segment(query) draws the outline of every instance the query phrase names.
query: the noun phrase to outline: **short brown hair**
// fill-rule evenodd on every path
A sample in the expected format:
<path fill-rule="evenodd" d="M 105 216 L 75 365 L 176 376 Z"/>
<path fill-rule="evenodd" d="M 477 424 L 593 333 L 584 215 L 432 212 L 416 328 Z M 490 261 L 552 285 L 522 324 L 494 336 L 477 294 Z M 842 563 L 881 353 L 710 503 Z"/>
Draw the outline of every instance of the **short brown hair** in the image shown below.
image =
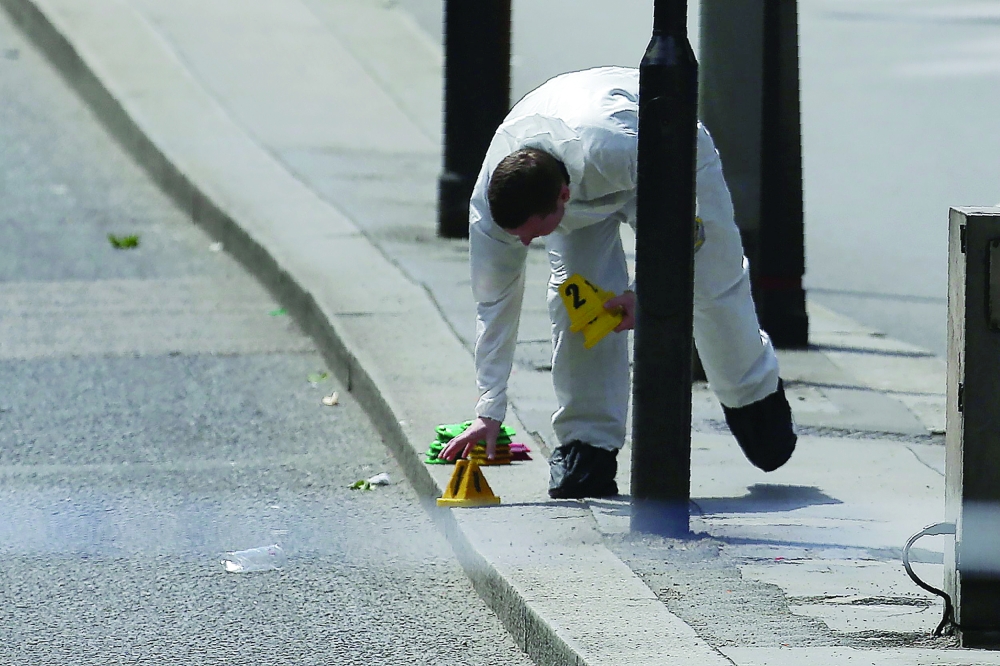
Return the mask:
<path fill-rule="evenodd" d="M 564 165 L 550 154 L 536 148 L 525 148 L 513 152 L 501 161 L 492 174 L 487 194 L 490 210 L 495 223 L 503 229 L 511 230 L 523 225 L 531 215 L 549 215 L 557 209 L 558 199 L 562 186 L 569 183 L 569 177 Z"/>

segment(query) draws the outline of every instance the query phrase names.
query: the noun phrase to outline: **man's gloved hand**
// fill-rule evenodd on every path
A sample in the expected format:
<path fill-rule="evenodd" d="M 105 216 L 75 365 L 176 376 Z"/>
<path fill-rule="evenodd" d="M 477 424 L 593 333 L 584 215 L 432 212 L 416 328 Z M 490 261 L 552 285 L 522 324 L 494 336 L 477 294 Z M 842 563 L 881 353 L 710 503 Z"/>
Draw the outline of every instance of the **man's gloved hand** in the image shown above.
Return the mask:
<path fill-rule="evenodd" d="M 633 329 L 635 324 L 636 294 L 631 291 L 626 291 L 621 294 L 610 299 L 604 303 L 604 308 L 611 312 L 617 312 L 623 314 L 623 319 L 614 330 L 614 332 L 621 332 Z"/>
<path fill-rule="evenodd" d="M 438 454 L 438 458 L 452 461 L 458 458 L 467 458 L 478 442 L 486 441 L 486 456 L 489 461 L 495 458 L 498 437 L 501 430 L 502 422 L 485 417 L 477 417 L 464 432 L 451 440 Z"/>

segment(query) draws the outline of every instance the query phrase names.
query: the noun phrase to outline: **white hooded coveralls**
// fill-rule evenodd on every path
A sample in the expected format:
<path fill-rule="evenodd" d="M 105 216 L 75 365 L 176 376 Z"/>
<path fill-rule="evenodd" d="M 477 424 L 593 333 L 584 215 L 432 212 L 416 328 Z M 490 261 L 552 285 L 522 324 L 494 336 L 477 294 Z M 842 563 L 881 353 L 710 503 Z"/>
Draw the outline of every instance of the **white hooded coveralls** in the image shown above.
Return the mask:
<path fill-rule="evenodd" d="M 478 304 L 475 360 L 480 394 L 476 415 L 502 421 L 506 415 L 508 381 L 513 362 L 524 287 L 527 249 L 517 237 L 493 223 L 487 200 L 488 180 L 500 161 L 516 150 L 529 147 L 541 149 L 563 162 L 570 177 L 570 197 L 558 228 L 544 240 L 552 268 L 547 291 L 553 338 L 552 376 L 559 407 L 551 420 L 560 446 L 575 440 L 614 451 L 624 446 L 629 389 L 628 336 L 612 333 L 590 350 L 583 347 L 583 334 L 569 332 L 569 319 L 559 295 L 558 285 L 575 273 L 618 295 L 630 287 L 619 227 L 623 222 L 635 226 L 637 167 L 638 69 L 607 67 L 556 76 L 520 100 L 495 132 L 470 201 L 470 254 L 473 294 Z M 750 291 L 749 273 L 718 153 L 706 129 L 698 123 L 696 188 L 697 214 L 703 223 L 704 242 L 695 255 L 694 339 L 712 390 L 726 407 L 740 407 L 761 400 L 778 389 L 778 365 L 768 334 L 760 330 Z"/>

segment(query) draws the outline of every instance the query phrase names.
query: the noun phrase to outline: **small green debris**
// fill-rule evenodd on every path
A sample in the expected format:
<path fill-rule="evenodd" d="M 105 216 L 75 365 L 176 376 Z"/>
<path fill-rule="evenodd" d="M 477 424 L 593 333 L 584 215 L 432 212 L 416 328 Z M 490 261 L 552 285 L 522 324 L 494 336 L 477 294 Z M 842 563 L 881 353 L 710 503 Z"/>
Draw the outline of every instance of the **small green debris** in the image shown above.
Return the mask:
<path fill-rule="evenodd" d="M 282 316 L 287 315 L 287 309 L 281 308 L 269 312 L 268 314 L 273 317 Z"/>
<path fill-rule="evenodd" d="M 137 235 L 118 236 L 114 234 L 108 234 L 108 239 L 112 246 L 117 249 L 129 249 L 138 247 L 139 243 L 139 236 Z"/>
<path fill-rule="evenodd" d="M 392 483 L 388 474 L 383 472 L 365 480 L 359 480 L 348 487 L 351 489 L 370 490 L 377 486 L 387 486 Z"/>
<path fill-rule="evenodd" d="M 327 372 L 320 372 L 316 373 L 309 374 L 307 378 L 309 382 L 315 384 L 326 380 L 329 376 Z"/>

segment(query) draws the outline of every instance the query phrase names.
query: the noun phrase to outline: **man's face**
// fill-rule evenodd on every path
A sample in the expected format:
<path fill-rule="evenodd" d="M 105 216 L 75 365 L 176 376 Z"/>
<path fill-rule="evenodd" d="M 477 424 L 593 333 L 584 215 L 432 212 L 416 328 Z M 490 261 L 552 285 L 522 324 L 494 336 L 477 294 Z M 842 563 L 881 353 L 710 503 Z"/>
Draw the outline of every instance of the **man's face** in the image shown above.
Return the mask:
<path fill-rule="evenodd" d="M 549 235 L 557 228 L 565 213 L 565 207 L 570 195 L 569 186 L 563 185 L 558 197 L 556 210 L 547 215 L 532 215 L 520 226 L 508 231 L 517 237 L 527 247 L 533 239 Z"/>

